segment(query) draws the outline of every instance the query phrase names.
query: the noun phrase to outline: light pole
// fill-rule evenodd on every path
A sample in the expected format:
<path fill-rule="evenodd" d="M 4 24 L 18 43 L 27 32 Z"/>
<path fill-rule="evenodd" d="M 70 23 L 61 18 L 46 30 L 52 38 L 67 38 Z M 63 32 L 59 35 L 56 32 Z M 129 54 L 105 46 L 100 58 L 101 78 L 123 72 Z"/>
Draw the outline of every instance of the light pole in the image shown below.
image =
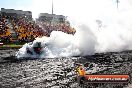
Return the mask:
<path fill-rule="evenodd" d="M 52 15 L 53 13 L 53 8 L 54 10 L 53 5 L 53 0 L 52 1 Z"/>
<path fill-rule="evenodd" d="M 116 1 L 117 5 L 117 9 L 118 9 L 119 3 L 121 1 L 117 0 Z"/>

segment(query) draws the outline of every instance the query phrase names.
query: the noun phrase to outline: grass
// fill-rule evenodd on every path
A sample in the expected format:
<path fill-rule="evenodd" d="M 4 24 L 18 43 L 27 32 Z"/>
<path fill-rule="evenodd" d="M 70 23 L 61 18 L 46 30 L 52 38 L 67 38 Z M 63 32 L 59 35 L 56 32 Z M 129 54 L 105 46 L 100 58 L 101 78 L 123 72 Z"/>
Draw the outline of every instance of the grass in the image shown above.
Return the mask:
<path fill-rule="evenodd" d="M 5 49 L 8 48 L 6 49 L 11 48 L 21 48 L 23 45 L 9 44 L 5 45 L 0 45 L 0 46 L 1 49 Z"/>

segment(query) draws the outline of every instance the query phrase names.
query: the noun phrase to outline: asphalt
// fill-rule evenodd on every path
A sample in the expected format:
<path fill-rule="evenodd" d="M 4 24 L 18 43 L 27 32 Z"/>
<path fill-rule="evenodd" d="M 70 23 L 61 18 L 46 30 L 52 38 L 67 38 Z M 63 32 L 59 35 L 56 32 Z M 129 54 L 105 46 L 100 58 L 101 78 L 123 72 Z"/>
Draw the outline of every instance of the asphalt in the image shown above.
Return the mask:
<path fill-rule="evenodd" d="M 107 84 L 109 83 L 103 84 L 94 84 L 80 85 L 77 83 L 76 76 L 77 78 L 75 71 L 74 72 L 74 67 L 75 63 L 81 63 L 83 64 L 87 62 L 97 64 L 97 66 L 101 65 L 102 66 L 106 66 L 109 68 L 100 71 L 96 71 L 97 74 L 129 74 L 131 77 L 132 73 L 132 51 L 116 52 L 101 53 L 89 56 L 81 57 L 72 57 L 52 58 L 45 58 L 41 59 L 37 58 L 35 59 L 27 58 L 24 60 L 17 60 L 15 56 L 15 51 L 16 53 L 17 49 L 8 49 L 4 50 L 0 50 L 0 88 L 84 88 L 82 87 L 89 88 L 130 88 L 132 83 L 130 79 L 130 82 L 126 84 L 119 84 L 121 85 L 115 84 Z M 108 67 L 112 66 L 112 68 L 110 68 Z"/>

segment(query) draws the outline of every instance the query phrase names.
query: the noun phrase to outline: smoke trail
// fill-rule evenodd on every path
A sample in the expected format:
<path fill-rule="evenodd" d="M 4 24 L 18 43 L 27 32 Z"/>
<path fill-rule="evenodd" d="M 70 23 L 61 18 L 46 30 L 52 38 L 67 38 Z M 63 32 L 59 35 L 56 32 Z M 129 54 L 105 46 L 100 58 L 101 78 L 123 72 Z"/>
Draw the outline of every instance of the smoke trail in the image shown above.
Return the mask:
<path fill-rule="evenodd" d="M 23 46 L 16 54 L 17 58 L 25 57 L 38 58 L 46 58 L 63 57 L 71 56 L 86 55 L 93 54 L 95 50 L 96 38 L 92 32 L 90 31 L 88 27 L 82 25 L 78 27 L 80 29 L 78 29 L 76 34 L 75 35 L 71 35 L 64 33 L 60 31 L 54 31 L 52 32 L 50 37 L 35 38 L 37 39 L 32 42 L 34 43 L 28 43 L 24 45 Z M 42 46 L 44 46 L 42 50 L 44 52 L 40 55 L 37 55 L 33 50 L 33 48 L 36 42 L 41 42 Z M 26 51 L 26 48 L 29 48 L 33 53 L 33 55 L 29 55 Z"/>

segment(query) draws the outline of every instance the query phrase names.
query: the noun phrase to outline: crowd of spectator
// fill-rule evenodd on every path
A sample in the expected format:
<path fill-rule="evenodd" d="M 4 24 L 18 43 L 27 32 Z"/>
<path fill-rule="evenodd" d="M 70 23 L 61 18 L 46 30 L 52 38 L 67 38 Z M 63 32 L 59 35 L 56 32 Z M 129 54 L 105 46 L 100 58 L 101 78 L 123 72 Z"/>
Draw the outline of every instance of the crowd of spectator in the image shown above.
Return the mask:
<path fill-rule="evenodd" d="M 7 24 L 7 21 L 5 17 L 0 16 L 0 37 L 1 41 L 5 42 L 9 42 L 9 40 L 11 36 L 10 29 Z"/>
<path fill-rule="evenodd" d="M 0 40 L 3 42 L 9 43 L 10 42 L 16 42 L 16 41 L 21 43 L 22 42 L 28 42 L 32 41 L 37 37 L 46 36 L 50 36 L 50 33 L 53 31 L 60 31 L 70 34 L 74 34 L 76 32 L 74 28 L 70 28 L 72 27 L 68 24 L 64 23 L 59 23 L 43 22 L 36 22 L 30 19 L 27 18 L 29 17 L 23 16 L 9 16 L 5 15 L 3 16 L 4 15 L 0 16 Z M 16 36 L 14 38 L 13 33 L 10 32 L 13 31 Z"/>
<path fill-rule="evenodd" d="M 43 30 L 45 30 L 46 33 L 49 34 L 53 31 L 60 31 L 64 32 L 68 34 L 74 34 L 76 32 L 75 29 L 70 26 L 70 24 L 64 23 L 59 23 L 45 22 L 37 22 Z"/>

